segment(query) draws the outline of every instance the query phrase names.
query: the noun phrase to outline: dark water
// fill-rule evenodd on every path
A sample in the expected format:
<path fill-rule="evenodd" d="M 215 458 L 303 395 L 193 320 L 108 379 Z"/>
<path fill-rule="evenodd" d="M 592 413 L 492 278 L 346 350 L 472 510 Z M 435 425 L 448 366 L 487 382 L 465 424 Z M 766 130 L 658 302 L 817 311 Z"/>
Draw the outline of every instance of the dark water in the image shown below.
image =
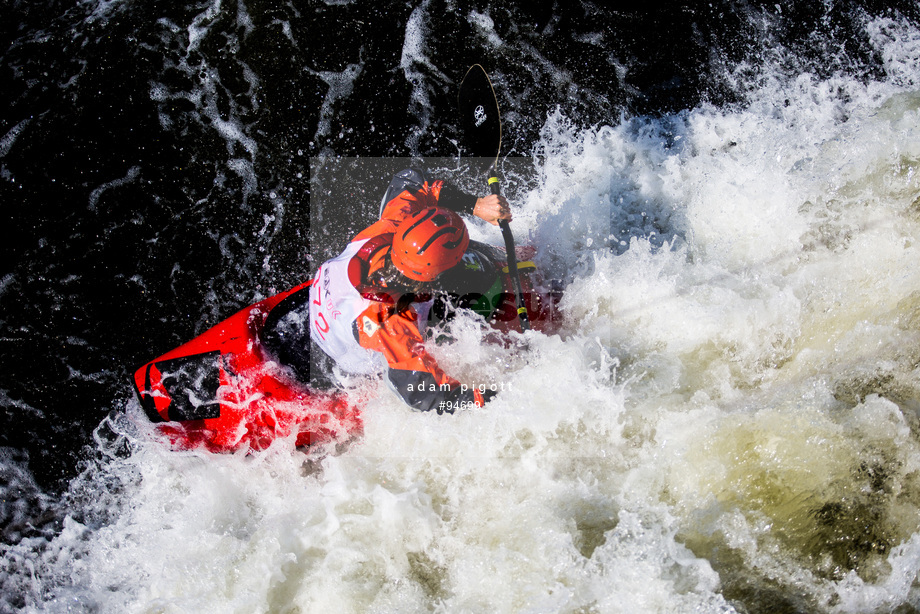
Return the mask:
<path fill-rule="evenodd" d="M 106 415 L 125 406 L 132 370 L 256 299 L 304 280 L 314 266 L 309 243 L 310 163 L 320 157 L 459 156 L 456 88 L 470 64 L 481 63 L 493 77 L 505 124 L 503 156 L 530 156 L 548 114 L 559 108 L 577 126 L 615 122 L 620 116 L 658 118 L 707 103 L 717 107 L 743 105 L 764 64 L 792 75 L 809 71 L 820 78 L 839 73 L 865 80 L 883 78 L 883 69 L 862 26 L 882 14 L 902 23 L 920 24 L 917 2 L 719 2 L 658 4 L 640 12 L 616 11 L 591 2 L 380 2 L 376 1 L 282 2 L 247 0 L 161 3 L 124 1 L 51 2 L 4 0 L 0 6 L 0 233 L 0 390 L 4 540 L 10 542 L 56 527 L 46 493 L 58 492 L 95 451 L 92 433 Z M 379 195 L 368 186 L 338 196 L 375 213 Z M 342 216 L 334 221 L 350 231 L 365 221 Z"/>

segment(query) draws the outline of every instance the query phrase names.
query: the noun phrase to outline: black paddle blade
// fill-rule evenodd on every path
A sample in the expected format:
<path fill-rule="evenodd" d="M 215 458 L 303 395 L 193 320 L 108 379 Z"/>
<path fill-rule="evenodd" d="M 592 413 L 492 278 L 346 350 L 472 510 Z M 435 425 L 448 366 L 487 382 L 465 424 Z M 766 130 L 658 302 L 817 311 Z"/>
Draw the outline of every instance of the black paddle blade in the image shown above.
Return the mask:
<path fill-rule="evenodd" d="M 468 156 L 492 159 L 491 166 L 499 155 L 501 144 L 501 121 L 498 105 L 490 79 L 482 66 L 477 64 L 471 67 L 460 84 L 458 98 L 461 121 L 462 146 Z"/>

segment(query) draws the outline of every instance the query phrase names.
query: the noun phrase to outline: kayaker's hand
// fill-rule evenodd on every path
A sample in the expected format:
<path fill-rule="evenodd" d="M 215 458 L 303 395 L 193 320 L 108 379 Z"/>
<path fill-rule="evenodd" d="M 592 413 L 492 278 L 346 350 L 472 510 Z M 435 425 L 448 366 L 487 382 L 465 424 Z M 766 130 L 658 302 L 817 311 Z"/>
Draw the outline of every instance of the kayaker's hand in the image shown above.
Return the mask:
<path fill-rule="evenodd" d="M 478 198 L 473 210 L 474 215 L 494 225 L 498 225 L 498 220 L 503 219 L 511 221 L 512 217 L 509 202 L 501 195 L 497 195 L 491 194 L 484 197 Z"/>

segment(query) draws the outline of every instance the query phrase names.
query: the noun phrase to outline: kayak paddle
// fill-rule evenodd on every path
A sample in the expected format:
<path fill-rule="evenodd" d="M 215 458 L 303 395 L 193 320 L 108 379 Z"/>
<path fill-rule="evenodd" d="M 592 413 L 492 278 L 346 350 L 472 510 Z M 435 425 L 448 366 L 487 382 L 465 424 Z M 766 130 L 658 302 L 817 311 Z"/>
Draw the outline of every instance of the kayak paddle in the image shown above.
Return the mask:
<path fill-rule="evenodd" d="M 491 81 L 482 65 L 474 64 L 467 72 L 460 84 L 458 99 L 461 115 L 462 133 L 466 148 L 477 157 L 491 159 L 488 182 L 492 193 L 497 195 L 501 192 L 496 168 L 501 147 L 501 122 L 498 104 Z M 513 235 L 507 220 L 501 219 L 499 223 L 506 249 L 509 273 L 516 296 L 517 311 L 522 331 L 530 330 L 529 316 L 525 304 L 520 282 Z"/>

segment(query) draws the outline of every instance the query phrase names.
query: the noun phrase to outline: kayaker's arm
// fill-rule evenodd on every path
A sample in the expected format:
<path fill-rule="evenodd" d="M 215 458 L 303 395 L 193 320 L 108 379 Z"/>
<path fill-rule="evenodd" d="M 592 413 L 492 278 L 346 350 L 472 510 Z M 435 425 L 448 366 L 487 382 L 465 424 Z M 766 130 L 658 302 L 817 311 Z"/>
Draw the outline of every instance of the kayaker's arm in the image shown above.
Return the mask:
<path fill-rule="evenodd" d="M 409 212 L 417 209 L 421 206 L 431 206 L 435 205 L 450 209 L 458 213 L 476 216 L 494 225 L 498 224 L 499 220 L 512 220 L 509 203 L 502 195 L 491 194 L 481 197 L 469 194 L 450 184 L 442 181 L 436 181 L 429 184 L 418 170 L 406 169 L 395 176 L 381 204 L 381 218 L 403 219 Z"/>
<path fill-rule="evenodd" d="M 494 392 L 465 386 L 445 373 L 426 349 L 421 334 L 412 318 L 416 314 L 411 310 L 399 315 L 389 314 L 387 305 L 381 304 L 364 312 L 355 324 L 359 343 L 364 347 L 382 353 L 386 360 L 387 368 L 386 376 L 389 387 L 395 391 L 405 403 L 414 409 L 422 411 L 436 410 L 439 414 L 483 405 L 494 396 Z"/>

